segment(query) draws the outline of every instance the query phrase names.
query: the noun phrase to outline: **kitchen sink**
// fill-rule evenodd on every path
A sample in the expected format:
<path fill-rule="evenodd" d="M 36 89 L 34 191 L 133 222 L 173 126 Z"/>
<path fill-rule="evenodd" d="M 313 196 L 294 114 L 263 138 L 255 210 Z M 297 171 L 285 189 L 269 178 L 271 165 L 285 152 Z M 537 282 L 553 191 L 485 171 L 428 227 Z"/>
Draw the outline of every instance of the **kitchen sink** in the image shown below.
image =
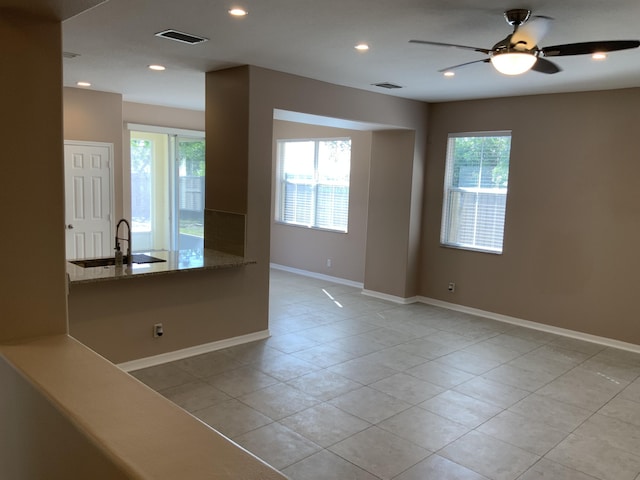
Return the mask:
<path fill-rule="evenodd" d="M 113 266 L 115 263 L 115 257 L 86 259 L 70 261 L 70 263 L 77 265 L 84 268 Z M 132 263 L 140 264 L 149 263 L 166 262 L 166 260 L 144 254 L 132 254 Z M 123 259 L 123 263 L 125 266 L 128 262 L 128 257 L 125 255 Z"/>

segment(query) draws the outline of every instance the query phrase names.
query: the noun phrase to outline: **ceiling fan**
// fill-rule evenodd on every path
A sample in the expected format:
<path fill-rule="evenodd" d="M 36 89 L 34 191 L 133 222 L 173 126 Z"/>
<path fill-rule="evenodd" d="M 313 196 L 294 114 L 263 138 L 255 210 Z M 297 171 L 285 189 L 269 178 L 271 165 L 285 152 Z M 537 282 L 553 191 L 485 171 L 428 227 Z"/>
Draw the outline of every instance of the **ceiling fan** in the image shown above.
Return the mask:
<path fill-rule="evenodd" d="M 519 75 L 531 70 L 547 74 L 554 74 L 561 71 L 560 67 L 544 57 L 549 57 L 592 54 L 603 54 L 607 52 L 636 48 L 640 45 L 640 40 L 611 40 L 564 44 L 539 48 L 538 44 L 549 30 L 553 18 L 543 16 L 531 16 L 531 11 L 526 9 L 513 9 L 504 12 L 504 17 L 508 24 L 513 26 L 513 32 L 505 38 L 499 41 L 491 49 L 454 44 L 420 40 L 408 40 L 413 43 L 464 49 L 486 54 L 489 58 L 459 64 L 440 70 L 446 74 L 457 68 L 477 63 L 490 63 L 501 73 L 508 75 Z"/>

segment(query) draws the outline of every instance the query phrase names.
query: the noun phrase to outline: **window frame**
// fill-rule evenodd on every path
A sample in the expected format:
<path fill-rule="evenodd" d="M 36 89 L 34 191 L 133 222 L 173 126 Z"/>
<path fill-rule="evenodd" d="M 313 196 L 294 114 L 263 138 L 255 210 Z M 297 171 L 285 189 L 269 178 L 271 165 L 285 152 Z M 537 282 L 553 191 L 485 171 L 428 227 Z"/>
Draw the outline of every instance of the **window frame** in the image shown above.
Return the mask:
<path fill-rule="evenodd" d="M 340 136 L 338 137 L 306 138 L 295 138 L 277 139 L 276 144 L 276 196 L 274 218 L 275 223 L 282 225 L 316 230 L 342 234 L 347 234 L 349 230 L 349 216 L 351 196 L 351 180 L 352 158 L 351 152 L 352 144 L 352 138 L 349 136 Z M 332 141 L 348 141 L 350 150 L 349 167 L 349 180 L 347 186 L 348 190 L 347 201 L 347 221 L 344 229 L 331 228 L 324 226 L 317 226 L 317 220 L 319 207 L 318 198 L 318 187 L 324 184 L 319 181 L 319 151 L 321 142 L 330 142 Z M 286 196 L 285 195 L 285 186 L 287 182 L 284 176 L 283 166 L 284 162 L 284 150 L 283 145 L 287 143 L 303 143 L 306 142 L 313 142 L 314 146 L 314 170 L 313 191 L 312 196 L 313 202 L 311 214 L 312 223 L 301 223 L 288 221 L 284 220 Z"/>
<path fill-rule="evenodd" d="M 440 236 L 440 246 L 446 248 L 451 248 L 455 249 L 500 255 L 504 254 L 504 231 L 504 224 L 506 223 L 507 213 L 508 195 L 509 191 L 508 184 L 508 178 L 511 166 L 511 148 L 513 140 L 512 130 L 498 130 L 494 131 L 482 131 L 449 133 L 447 139 L 444 182 L 443 187 L 443 197 Z M 449 200 L 450 192 L 454 190 L 473 192 L 477 194 L 486 193 L 492 193 L 505 196 L 505 202 L 502 233 L 501 248 L 495 248 L 474 244 L 457 243 L 450 241 L 452 220 L 450 212 L 451 206 Z M 452 185 L 454 172 L 454 149 L 452 149 L 453 144 L 457 138 L 470 138 L 491 137 L 509 137 L 509 161 L 507 171 L 507 187 L 504 189 L 504 193 L 496 190 L 485 187 L 455 187 Z M 478 222 L 477 217 L 473 226 L 477 226 Z"/>

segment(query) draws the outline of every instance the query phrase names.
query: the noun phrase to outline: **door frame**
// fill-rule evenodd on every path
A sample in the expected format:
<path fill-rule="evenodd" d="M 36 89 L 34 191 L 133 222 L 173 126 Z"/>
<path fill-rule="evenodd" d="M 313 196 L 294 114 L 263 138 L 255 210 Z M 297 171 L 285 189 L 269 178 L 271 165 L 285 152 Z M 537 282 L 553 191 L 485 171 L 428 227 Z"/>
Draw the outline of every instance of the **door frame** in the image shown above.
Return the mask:
<path fill-rule="evenodd" d="M 115 190 L 114 171 L 115 167 L 114 162 L 114 143 L 106 142 L 72 140 L 65 139 L 64 142 L 64 147 L 73 145 L 83 147 L 81 146 L 94 147 L 104 147 L 108 149 L 109 177 L 109 206 L 110 210 L 109 219 L 109 226 L 111 241 L 115 238 L 115 228 L 114 224 L 115 206 Z M 66 204 L 67 200 L 66 185 L 66 159 L 63 166 L 64 170 L 65 192 L 65 229 L 67 224 L 66 220 Z M 116 245 L 110 245 L 110 250 L 114 249 Z M 65 236 L 65 243 L 66 241 L 66 234 Z"/>

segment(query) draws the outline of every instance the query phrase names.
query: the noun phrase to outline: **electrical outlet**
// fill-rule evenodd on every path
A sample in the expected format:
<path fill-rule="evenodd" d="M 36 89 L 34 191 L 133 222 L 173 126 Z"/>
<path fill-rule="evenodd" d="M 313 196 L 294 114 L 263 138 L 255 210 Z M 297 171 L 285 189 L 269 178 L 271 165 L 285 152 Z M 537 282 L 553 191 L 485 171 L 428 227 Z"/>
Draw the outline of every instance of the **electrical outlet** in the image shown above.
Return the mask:
<path fill-rule="evenodd" d="M 449 282 L 448 287 L 448 291 L 452 293 L 455 292 L 455 282 Z"/>
<path fill-rule="evenodd" d="M 331 258 L 327 258 L 326 263 L 327 268 L 331 268 L 332 266 L 332 260 Z"/>
<path fill-rule="evenodd" d="M 153 337 L 155 338 L 159 338 L 163 336 L 164 334 L 163 326 L 162 323 L 158 323 L 153 325 Z"/>

